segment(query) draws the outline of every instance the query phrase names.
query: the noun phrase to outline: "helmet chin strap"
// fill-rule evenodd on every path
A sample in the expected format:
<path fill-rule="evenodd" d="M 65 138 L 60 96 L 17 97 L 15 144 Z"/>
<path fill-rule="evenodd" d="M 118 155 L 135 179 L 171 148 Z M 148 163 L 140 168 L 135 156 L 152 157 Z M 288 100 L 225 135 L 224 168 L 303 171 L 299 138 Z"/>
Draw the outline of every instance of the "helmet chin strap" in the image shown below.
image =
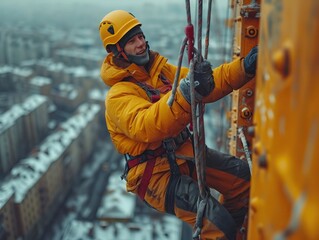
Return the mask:
<path fill-rule="evenodd" d="M 128 57 L 124 51 L 124 49 L 120 47 L 119 43 L 116 43 L 116 47 L 118 52 L 117 56 L 122 55 L 122 56 L 125 60 L 130 61 L 128 58 Z"/>

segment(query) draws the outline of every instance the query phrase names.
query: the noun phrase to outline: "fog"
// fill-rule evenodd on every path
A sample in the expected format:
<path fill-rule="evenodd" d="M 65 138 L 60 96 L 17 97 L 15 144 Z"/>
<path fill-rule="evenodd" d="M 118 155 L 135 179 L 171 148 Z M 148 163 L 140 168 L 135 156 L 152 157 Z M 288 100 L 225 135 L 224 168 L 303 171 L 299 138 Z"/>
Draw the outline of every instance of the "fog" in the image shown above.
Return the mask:
<path fill-rule="evenodd" d="M 92 27 L 97 27 L 99 22 L 107 12 L 118 9 L 123 9 L 131 12 L 143 21 L 143 17 L 166 18 L 172 18 L 176 14 L 185 14 L 185 2 L 180 0 L 169 0 L 153 1 L 141 0 L 137 1 L 127 0 L 122 0 L 118 1 L 112 0 L 103 1 L 95 0 L 48 0 L 44 1 L 40 0 L 0 0 L 0 25 L 4 24 L 8 24 L 12 25 L 12 23 L 27 25 L 55 25 L 69 27 L 75 26 Z M 174 10 L 175 14 L 167 14 L 166 8 Z"/>
<path fill-rule="evenodd" d="M 158 1 L 142 0 L 58 0 L 0 0 L 0 25 L 7 24 L 13 25 L 12 23 L 28 25 L 55 25 L 69 27 L 79 26 L 88 27 L 97 27 L 99 22 L 107 12 L 118 9 L 126 10 L 131 12 L 137 17 L 142 20 L 151 18 L 158 19 L 180 17 L 186 18 L 185 1 L 181 0 L 162 0 Z M 215 8 L 224 9 L 228 1 L 221 0 L 215 0 Z M 196 1 L 190 1 L 193 9 L 196 4 Z M 204 7 L 208 1 L 203 1 Z M 220 13 L 225 11 L 216 11 Z"/>

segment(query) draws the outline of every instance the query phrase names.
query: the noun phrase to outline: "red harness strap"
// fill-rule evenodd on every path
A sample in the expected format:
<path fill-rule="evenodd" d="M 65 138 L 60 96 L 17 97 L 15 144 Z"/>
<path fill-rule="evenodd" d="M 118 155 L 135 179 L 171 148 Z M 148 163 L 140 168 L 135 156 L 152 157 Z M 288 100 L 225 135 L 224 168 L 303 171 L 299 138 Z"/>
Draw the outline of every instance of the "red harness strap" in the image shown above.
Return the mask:
<path fill-rule="evenodd" d="M 138 195 L 143 201 L 145 197 L 145 196 L 148 186 L 150 180 L 152 175 L 156 160 L 156 158 L 153 158 L 147 162 L 146 167 L 144 171 L 143 177 L 142 177 L 140 185 L 138 189 Z"/>
<path fill-rule="evenodd" d="M 128 77 L 124 80 L 127 81 L 132 82 L 136 84 L 142 88 L 145 91 L 149 98 L 152 103 L 153 103 L 157 102 L 160 98 L 160 94 L 166 93 L 172 89 L 172 87 L 171 83 L 167 80 L 163 74 L 161 74 L 160 73 L 159 78 L 164 84 L 164 85 L 156 89 L 150 85 L 144 82 L 140 82 L 135 79 L 132 77 Z"/>
<path fill-rule="evenodd" d="M 134 157 L 130 158 L 127 163 L 129 168 L 129 169 L 137 165 L 146 161 L 153 160 L 151 159 L 155 159 L 158 157 L 162 155 L 166 152 L 164 148 L 162 147 L 160 147 L 154 150 L 148 150 L 142 154 Z"/>
<path fill-rule="evenodd" d="M 160 147 L 154 150 L 147 150 L 143 153 L 139 155 L 135 156 L 131 156 L 127 155 L 130 159 L 127 159 L 127 171 L 128 171 L 132 168 L 146 161 L 146 166 L 137 193 L 139 197 L 140 197 L 143 201 L 145 196 L 149 182 L 151 178 L 157 157 L 162 156 L 166 154 L 169 159 L 169 153 L 168 151 L 169 149 L 162 144 Z M 190 133 L 186 127 L 183 131 L 181 131 L 179 135 L 174 138 L 171 139 L 175 148 L 175 149 L 170 149 L 174 150 L 180 146 L 190 137 Z M 171 164 L 170 162 L 170 167 L 172 167 Z"/>
<path fill-rule="evenodd" d="M 128 168 L 130 169 L 135 166 L 146 161 L 148 161 L 147 162 L 141 181 L 140 185 L 138 189 L 138 195 L 143 201 L 145 196 L 150 179 L 152 175 L 154 166 L 155 166 L 156 158 L 162 155 L 166 152 L 164 148 L 160 147 L 152 151 L 148 150 L 145 153 L 132 158 L 127 161 Z"/>
<path fill-rule="evenodd" d="M 131 157 L 127 162 L 128 170 L 135 166 L 146 161 L 147 162 L 138 190 L 138 195 L 143 201 L 144 199 L 148 185 L 152 175 L 156 160 L 156 158 L 167 152 L 162 146 L 154 150 L 147 150 L 142 154 L 135 157 Z M 160 94 L 170 91 L 172 87 L 171 83 L 167 80 L 163 74 L 160 74 L 159 77 L 164 84 L 161 88 L 156 89 L 149 85 L 143 82 L 138 81 L 133 78 L 127 78 L 126 80 L 134 83 L 138 85 L 143 89 L 144 89 L 148 96 L 151 102 L 153 103 L 157 102 L 160 98 Z"/>

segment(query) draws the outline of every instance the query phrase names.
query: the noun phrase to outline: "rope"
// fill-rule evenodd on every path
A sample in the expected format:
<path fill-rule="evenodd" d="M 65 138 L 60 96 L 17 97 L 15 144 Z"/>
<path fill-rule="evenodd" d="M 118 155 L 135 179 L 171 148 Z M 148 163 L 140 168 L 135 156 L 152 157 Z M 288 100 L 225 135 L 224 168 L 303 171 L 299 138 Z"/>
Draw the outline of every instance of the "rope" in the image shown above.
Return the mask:
<path fill-rule="evenodd" d="M 172 88 L 172 91 L 170 96 L 167 102 L 167 104 L 171 107 L 175 98 L 176 93 L 177 89 L 178 79 L 179 79 L 181 66 L 186 45 L 188 45 L 188 63 L 193 58 L 194 46 L 194 30 L 193 26 L 191 22 L 190 1 L 186 0 L 186 4 L 187 22 L 188 25 L 186 26 L 185 31 L 186 36 L 183 41 L 180 50 L 178 62 L 177 72 L 176 72 Z"/>
<path fill-rule="evenodd" d="M 205 49 L 204 58 L 207 59 L 208 55 L 209 40 L 210 28 L 211 16 L 211 12 L 212 0 L 209 0 L 208 10 L 207 17 L 207 26 L 206 30 L 205 45 Z"/>
<path fill-rule="evenodd" d="M 205 169 L 206 162 L 205 153 L 206 148 L 205 146 L 204 125 L 202 115 L 204 114 L 201 112 L 199 112 L 199 117 L 196 113 L 196 108 L 201 109 L 197 107 L 202 104 L 195 103 L 195 94 L 194 71 L 194 63 L 192 58 L 189 66 L 190 70 L 189 75 L 190 84 L 192 120 L 193 126 L 193 134 L 195 158 L 196 173 L 197 173 L 199 191 L 200 195 L 198 201 L 196 220 L 194 228 L 193 240 L 198 240 L 200 235 L 203 224 L 203 219 L 204 213 L 206 206 L 208 200 L 209 194 L 208 190 L 206 186 Z"/>
<path fill-rule="evenodd" d="M 176 94 L 178 81 L 180 74 L 181 66 L 184 52 L 187 42 L 187 37 L 185 37 L 183 41 L 182 45 L 180 49 L 178 64 L 177 69 L 174 80 L 172 88 L 172 91 L 170 96 L 167 102 L 167 104 L 171 107 L 172 105 Z"/>
<path fill-rule="evenodd" d="M 203 16 L 202 11 L 203 11 L 202 0 L 198 0 L 199 5 L 198 8 L 198 32 L 197 36 L 198 40 L 197 42 L 198 46 L 198 57 L 197 55 L 198 59 L 198 62 L 201 62 L 202 50 L 202 14 Z"/>
<path fill-rule="evenodd" d="M 246 158 L 249 166 L 250 172 L 252 175 L 252 161 L 250 155 L 248 146 L 246 138 L 243 131 L 243 128 L 242 127 L 238 129 L 239 138 L 240 138 L 242 143 Z"/>
<path fill-rule="evenodd" d="M 191 21 L 190 0 L 185 0 L 187 17 L 187 25 L 185 29 L 186 38 L 184 40 L 181 46 L 177 70 L 172 88 L 172 92 L 167 102 L 169 106 L 172 106 L 176 94 L 177 84 L 179 78 L 182 59 L 186 44 L 187 44 L 188 48 L 189 76 L 191 104 L 192 120 L 194 140 L 194 150 L 196 170 L 198 181 L 199 192 L 200 194 L 198 201 L 198 206 L 195 226 L 195 230 L 193 235 L 193 239 L 199 239 L 203 223 L 204 212 L 210 195 L 206 183 L 205 169 L 206 167 L 206 147 L 205 140 L 204 117 L 204 109 L 205 105 L 201 102 L 195 102 L 194 64 L 202 61 L 202 8 L 203 10 L 202 0 L 198 0 L 198 30 L 197 34 L 198 42 L 198 51 L 194 47 L 194 29 Z M 211 0 L 209 2 L 207 29 L 205 41 L 205 59 L 207 59 L 209 38 L 209 34 L 211 6 Z M 196 54 L 196 58 L 194 58 L 194 53 Z"/>
<path fill-rule="evenodd" d="M 195 227 L 195 231 L 193 235 L 193 239 L 199 239 L 201 232 L 203 224 L 203 219 L 206 206 L 210 195 L 208 189 L 206 185 L 206 177 L 205 173 L 206 163 L 206 145 L 205 140 L 204 117 L 204 113 L 205 105 L 201 102 L 195 102 L 195 94 L 194 73 L 193 75 L 194 68 L 193 64 L 197 64 L 191 61 L 190 70 L 192 74 L 189 75 L 191 76 L 190 80 L 192 116 L 193 129 L 194 141 L 195 159 L 196 171 L 198 179 L 198 184 L 200 196 L 198 206 Z M 198 41 L 197 62 L 202 62 L 202 15 L 203 7 L 202 0 L 198 0 L 198 33 L 197 35 Z M 206 40 L 205 51 L 209 52 L 208 51 L 209 33 L 209 29 L 206 35 Z M 210 8 L 207 12 L 210 13 Z M 207 28 L 209 25 L 207 22 Z M 198 109 L 198 112 L 195 111 Z M 210 17 L 207 18 L 210 19 Z"/>
<path fill-rule="evenodd" d="M 188 24 L 186 28 L 185 27 L 185 32 L 188 39 L 188 61 L 190 64 L 191 59 L 193 58 L 194 52 L 194 29 L 191 20 L 190 3 L 190 1 L 188 0 L 186 0 L 186 4 L 187 22 Z"/>

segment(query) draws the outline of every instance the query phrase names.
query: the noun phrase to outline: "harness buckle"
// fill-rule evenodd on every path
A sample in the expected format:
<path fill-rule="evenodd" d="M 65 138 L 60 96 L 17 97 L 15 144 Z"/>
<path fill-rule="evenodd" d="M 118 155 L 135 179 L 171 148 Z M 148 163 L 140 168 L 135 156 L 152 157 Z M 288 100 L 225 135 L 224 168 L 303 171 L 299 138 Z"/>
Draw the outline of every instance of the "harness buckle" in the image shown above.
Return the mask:
<path fill-rule="evenodd" d="M 177 147 L 176 142 L 175 144 L 174 138 L 169 138 L 165 139 L 162 141 L 163 147 L 167 152 L 174 152 Z"/>
<path fill-rule="evenodd" d="M 179 135 L 174 138 L 175 143 L 177 146 L 181 146 L 185 141 L 187 139 L 191 136 L 191 134 L 188 128 L 186 128 L 182 130 Z"/>
<path fill-rule="evenodd" d="M 125 165 L 124 170 L 121 176 L 121 180 L 125 179 L 126 181 L 128 172 L 129 171 L 128 160 L 129 156 L 128 158 L 128 154 L 124 154 L 125 160 L 126 161 Z"/>
<path fill-rule="evenodd" d="M 162 143 L 163 147 L 166 151 L 167 155 L 167 158 L 169 163 L 172 176 L 176 176 L 179 175 L 179 168 L 176 162 L 175 151 L 175 150 L 177 147 L 177 146 L 173 138 L 167 138 L 169 139 L 164 139 Z"/>

